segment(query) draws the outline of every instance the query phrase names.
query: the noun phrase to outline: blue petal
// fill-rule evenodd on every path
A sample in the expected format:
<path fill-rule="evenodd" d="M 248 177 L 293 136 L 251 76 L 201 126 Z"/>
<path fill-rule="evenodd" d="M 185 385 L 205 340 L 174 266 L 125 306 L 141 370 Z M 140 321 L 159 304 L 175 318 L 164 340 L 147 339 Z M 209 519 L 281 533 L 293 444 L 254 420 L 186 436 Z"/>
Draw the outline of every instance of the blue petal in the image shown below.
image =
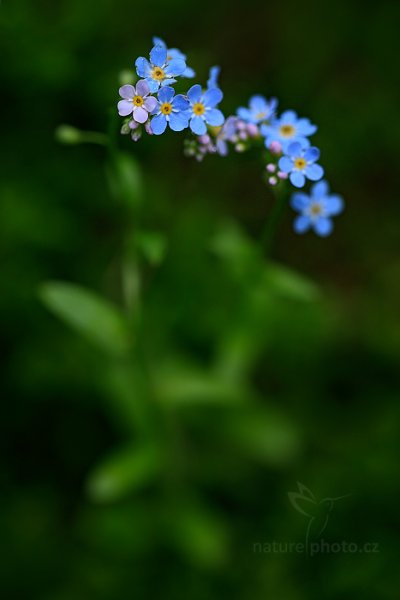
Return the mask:
<path fill-rule="evenodd" d="M 150 53 L 150 59 L 152 64 L 159 67 L 163 67 L 166 61 L 167 55 L 167 50 L 165 46 L 159 45 L 155 45 L 157 46 L 154 46 Z"/>
<path fill-rule="evenodd" d="M 165 69 L 165 74 L 170 77 L 172 76 L 173 77 L 178 76 L 183 74 L 186 69 L 186 63 L 184 60 L 180 59 L 172 59 L 168 64 Z"/>
<path fill-rule="evenodd" d="M 303 173 L 298 171 L 294 171 L 292 172 L 291 172 L 289 177 L 291 182 L 294 186 L 298 188 L 302 188 L 305 184 L 306 179 Z"/>
<path fill-rule="evenodd" d="M 276 109 L 278 105 L 278 99 L 276 97 L 272 97 L 269 102 L 269 106 L 271 111 L 275 112 Z"/>
<path fill-rule="evenodd" d="M 207 88 L 209 89 L 214 88 L 218 88 L 218 79 L 220 72 L 220 67 L 218 66 L 214 66 L 210 68 L 209 74 L 209 78 L 207 82 Z"/>
<path fill-rule="evenodd" d="M 300 234 L 304 233 L 310 228 L 311 222 L 310 218 L 306 216 L 302 215 L 299 215 L 294 221 L 293 225 L 296 232 L 296 233 Z"/>
<path fill-rule="evenodd" d="M 288 157 L 284 156 L 280 158 L 279 163 L 279 169 L 287 173 L 291 172 L 293 168 L 294 165 L 292 160 Z"/>
<path fill-rule="evenodd" d="M 241 120 L 248 122 L 252 120 L 252 115 L 249 109 L 243 107 L 239 107 L 237 110 L 237 114 Z"/>
<path fill-rule="evenodd" d="M 170 127 L 172 130 L 177 131 L 181 131 L 188 127 L 188 116 L 184 113 L 172 113 L 170 116 L 170 122 L 169 120 Z"/>
<path fill-rule="evenodd" d="M 195 76 L 195 72 L 192 68 L 188 67 L 187 66 L 184 72 L 183 71 L 182 77 L 189 78 L 194 78 Z"/>
<path fill-rule="evenodd" d="M 181 59 L 185 61 L 186 61 L 186 55 L 183 54 L 179 49 L 175 48 L 170 48 L 172 49 L 168 49 L 167 56 L 167 58 L 172 59 Z"/>
<path fill-rule="evenodd" d="M 213 108 L 219 104 L 223 98 L 223 94 L 221 90 L 218 88 L 211 88 L 206 91 L 204 95 L 204 102 L 205 106 L 212 108 Z"/>
<path fill-rule="evenodd" d="M 216 148 L 219 155 L 225 157 L 223 156 L 227 156 L 228 152 L 228 147 L 227 143 L 223 140 L 217 140 L 216 143 Z"/>
<path fill-rule="evenodd" d="M 335 215 L 339 214 L 343 211 L 344 207 L 344 202 L 342 197 L 338 195 L 330 195 L 325 198 L 323 203 L 325 210 L 328 215 Z"/>
<path fill-rule="evenodd" d="M 284 150 L 285 152 L 285 147 L 281 140 L 280 141 L 279 137 L 273 134 L 268 136 L 265 139 L 265 146 L 268 150 L 269 148 L 269 146 L 274 142 L 278 142 L 281 144 L 283 152 Z"/>
<path fill-rule="evenodd" d="M 323 169 L 320 165 L 316 164 L 310 164 L 312 165 L 308 165 L 305 169 L 305 173 L 308 179 L 312 181 L 317 181 L 322 178 L 324 174 L 324 170 Z"/>
<path fill-rule="evenodd" d="M 153 44 L 156 46 L 161 46 L 167 48 L 167 46 L 165 42 L 160 38 L 154 36 L 153 39 Z"/>
<path fill-rule="evenodd" d="M 196 84 L 191 87 L 187 93 L 189 100 L 193 103 L 199 102 L 202 96 L 202 89 L 200 85 Z"/>
<path fill-rule="evenodd" d="M 190 104 L 182 94 L 176 95 L 172 103 L 174 109 L 178 111 L 185 111 L 189 109 L 190 105 Z"/>
<path fill-rule="evenodd" d="M 296 112 L 290 110 L 283 112 L 279 120 L 280 124 L 295 124 L 297 120 L 297 116 Z"/>
<path fill-rule="evenodd" d="M 317 234 L 322 237 L 324 237 L 328 236 L 331 232 L 333 228 L 333 224 L 331 220 L 330 219 L 325 217 L 321 217 L 314 222 L 314 229 Z"/>
<path fill-rule="evenodd" d="M 161 135 L 165 130 L 167 126 L 167 120 L 165 116 L 166 115 L 161 114 L 159 115 L 154 117 L 151 121 L 151 126 L 152 130 L 155 135 Z"/>
<path fill-rule="evenodd" d="M 311 163 L 315 162 L 319 159 L 320 155 L 320 151 L 319 149 L 315 147 L 311 147 L 306 150 L 304 154 L 304 157 L 307 162 Z"/>
<path fill-rule="evenodd" d="M 279 139 L 285 152 L 287 152 L 288 147 L 292 144 L 295 143 L 299 143 L 301 147 L 302 151 L 306 149 L 310 146 L 310 144 L 309 139 L 296 136 L 295 136 L 294 140 L 290 139 L 285 141 L 284 139 L 280 138 Z"/>
<path fill-rule="evenodd" d="M 176 83 L 176 79 L 171 78 L 167 78 L 161 82 L 161 87 L 168 86 L 172 84 Z"/>
<path fill-rule="evenodd" d="M 271 125 L 262 124 L 260 128 L 260 132 L 262 136 L 266 137 L 270 135 L 274 132 L 275 132 L 275 128 L 270 126 Z"/>
<path fill-rule="evenodd" d="M 317 130 L 317 126 L 316 126 L 312 124 L 311 123 L 309 119 L 302 118 L 297 121 L 297 130 L 301 136 L 309 136 L 314 134 Z"/>
<path fill-rule="evenodd" d="M 152 94 L 156 92 L 157 92 L 160 87 L 160 82 L 157 81 L 151 78 L 147 78 L 146 80 L 149 86 L 150 91 Z"/>
<path fill-rule="evenodd" d="M 158 94 L 158 98 L 161 103 L 170 102 L 171 102 L 172 99 L 175 93 L 173 88 L 168 86 L 166 86 L 161 88 Z"/>
<path fill-rule="evenodd" d="M 223 114 L 220 110 L 216 109 L 213 109 L 206 111 L 205 117 L 206 123 L 207 123 L 212 126 L 221 126 L 224 122 L 225 119 Z"/>
<path fill-rule="evenodd" d="M 151 72 L 151 67 L 147 59 L 143 57 L 139 57 L 135 62 L 136 70 L 139 77 L 146 78 L 150 76 Z"/>
<path fill-rule="evenodd" d="M 252 110 L 259 112 L 266 110 L 268 108 L 266 98 L 260 95 L 255 95 L 250 98 L 249 105 Z"/>
<path fill-rule="evenodd" d="M 326 180 L 317 183 L 312 186 L 311 191 L 311 196 L 315 199 L 319 200 L 325 197 L 329 192 L 329 186 Z"/>
<path fill-rule="evenodd" d="M 292 195 L 290 202 L 291 207 L 295 210 L 301 212 L 310 205 L 310 198 L 307 194 L 301 193 L 296 193 Z"/>
<path fill-rule="evenodd" d="M 287 148 L 287 153 L 288 155 L 293 157 L 297 157 L 301 156 L 302 152 L 302 148 L 301 143 L 300 143 L 296 141 L 289 144 Z"/>
<path fill-rule="evenodd" d="M 204 120 L 199 116 L 196 116 L 191 119 L 190 124 L 190 129 L 197 135 L 203 135 L 207 132 L 207 128 Z"/>

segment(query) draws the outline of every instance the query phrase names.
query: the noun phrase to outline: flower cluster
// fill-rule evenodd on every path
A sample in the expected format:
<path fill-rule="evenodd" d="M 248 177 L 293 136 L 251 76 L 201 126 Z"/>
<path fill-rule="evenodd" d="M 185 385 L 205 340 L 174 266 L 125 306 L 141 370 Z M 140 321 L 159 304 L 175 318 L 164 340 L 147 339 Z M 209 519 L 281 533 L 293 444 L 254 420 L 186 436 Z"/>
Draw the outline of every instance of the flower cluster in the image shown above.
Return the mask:
<path fill-rule="evenodd" d="M 222 126 L 225 119 L 221 111 L 217 107 L 224 96 L 216 84 L 219 68 L 215 66 L 211 71 L 209 81 L 205 90 L 198 84 L 193 85 L 185 94 L 175 94 L 174 85 L 178 82 L 178 78 L 193 78 L 196 74 L 186 63 L 186 56 L 179 50 L 175 48 L 169 49 L 164 41 L 159 38 L 153 38 L 154 45 L 149 54 L 149 59 L 142 57 L 136 58 L 135 65 L 137 75 L 140 79 L 135 86 L 128 84 L 122 86 L 119 90 L 121 99 L 118 103 L 118 109 L 119 115 L 126 118 L 121 130 L 122 133 L 129 133 L 135 142 L 141 137 L 143 130 L 151 135 L 161 135 L 169 128 L 174 131 L 182 131 L 189 128 L 194 135 L 199 136 L 206 134 L 208 126 L 217 127 Z"/>
<path fill-rule="evenodd" d="M 286 185 L 288 181 L 296 188 L 303 188 L 308 180 L 315 183 L 309 196 L 303 193 L 295 193 L 291 199 L 291 207 L 300 213 L 294 223 L 294 230 L 300 234 L 312 228 L 319 236 L 327 236 L 332 230 L 331 217 L 343 211 L 343 200 L 338 196 L 329 194 L 328 184 L 322 180 L 325 171 L 318 163 L 320 152 L 318 148 L 311 145 L 309 138 L 318 131 L 308 118 L 300 118 L 292 109 L 277 115 L 278 102 L 276 98 L 268 99 L 259 94 L 251 96 L 248 106 L 238 108 L 235 115 L 225 118 L 218 107 L 224 97 L 218 82 L 220 67 L 211 67 L 206 87 L 194 83 L 187 92 L 175 94 L 174 86 L 179 79 L 195 78 L 195 73 L 186 63 L 186 56 L 176 48 L 169 48 L 161 38 L 153 38 L 154 45 L 148 58 L 138 57 L 135 64 L 138 80 L 135 86 L 128 84 L 122 86 L 119 91 L 121 99 L 118 103 L 119 116 L 126 117 L 120 133 L 130 134 L 133 140 L 138 141 L 144 132 L 150 135 L 161 135 L 168 129 L 179 132 L 187 129 L 191 136 L 185 141 L 185 154 L 201 161 L 208 154 L 228 155 L 230 149 L 236 152 L 243 152 L 253 147 L 260 147 L 261 157 L 264 153 L 266 182 L 272 187 Z"/>

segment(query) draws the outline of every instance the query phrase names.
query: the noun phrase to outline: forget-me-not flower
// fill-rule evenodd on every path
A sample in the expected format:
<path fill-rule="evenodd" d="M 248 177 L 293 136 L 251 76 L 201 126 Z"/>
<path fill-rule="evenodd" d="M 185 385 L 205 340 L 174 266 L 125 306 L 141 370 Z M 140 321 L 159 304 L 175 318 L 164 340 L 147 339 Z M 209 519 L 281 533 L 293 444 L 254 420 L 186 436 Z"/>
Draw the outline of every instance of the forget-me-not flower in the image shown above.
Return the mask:
<path fill-rule="evenodd" d="M 167 60 L 178 59 L 183 59 L 186 63 L 186 55 L 182 53 L 179 49 L 175 48 L 168 48 L 166 43 L 162 39 L 157 37 L 153 37 L 153 42 L 155 45 L 159 45 L 167 49 Z M 192 78 L 196 75 L 193 69 L 187 66 L 185 70 L 181 76 L 187 78 Z"/>
<path fill-rule="evenodd" d="M 281 116 L 270 124 L 265 124 L 261 126 L 261 133 L 265 138 L 265 144 L 268 149 L 272 142 L 279 142 L 282 146 L 283 150 L 287 149 L 288 145 L 294 142 L 299 142 L 306 146 L 311 145 L 307 137 L 312 135 L 317 131 L 317 127 L 311 123 L 309 119 L 305 118 L 298 118 L 294 111 L 285 111 Z"/>
<path fill-rule="evenodd" d="M 249 108 L 241 107 L 237 109 L 237 114 L 243 121 L 257 125 L 269 120 L 274 117 L 278 102 L 276 98 L 272 98 L 267 102 L 266 98 L 260 95 L 255 95 L 250 98 L 249 104 Z"/>
<path fill-rule="evenodd" d="M 134 121 L 138 123 L 144 123 L 148 120 L 149 113 L 153 111 L 157 104 L 157 100 L 153 96 L 149 96 L 150 92 L 149 86 L 146 80 L 139 80 L 136 85 L 136 87 L 128 84 L 121 87 L 119 91 L 122 100 L 118 102 L 118 111 L 120 116 L 127 116 L 131 114 Z"/>
<path fill-rule="evenodd" d="M 296 232 L 300 234 L 312 229 L 320 236 L 324 237 L 330 234 L 333 228 L 331 217 L 341 213 L 344 206 L 343 199 L 338 195 L 329 194 L 329 187 L 327 181 L 320 181 L 312 186 L 310 195 L 302 193 L 294 193 L 291 199 L 291 207 L 301 214 L 294 220 L 294 228 Z"/>
<path fill-rule="evenodd" d="M 168 125 L 173 131 L 181 131 L 188 127 L 189 117 L 188 113 L 189 103 L 181 94 L 174 96 L 174 88 L 167 86 L 160 89 L 158 96 L 158 105 L 153 112 L 154 116 L 151 121 L 151 126 L 152 132 L 156 135 L 160 135 L 164 132 Z"/>
<path fill-rule="evenodd" d="M 139 57 L 135 63 L 138 76 L 144 78 L 148 83 L 152 93 L 156 92 L 160 86 L 164 86 L 172 84 L 176 82 L 175 77 L 182 75 L 186 69 L 186 62 L 181 58 L 173 58 L 168 56 L 167 48 L 159 44 L 154 46 L 150 53 L 150 61 L 143 57 Z"/>
<path fill-rule="evenodd" d="M 196 84 L 189 89 L 187 95 L 190 103 L 190 107 L 188 111 L 188 115 L 190 120 L 190 129 L 197 135 L 204 135 L 207 130 L 207 124 L 211 126 L 221 126 L 224 122 L 224 115 L 219 109 L 215 108 L 221 101 L 223 97 L 222 91 L 218 88 L 209 89 L 203 94 L 200 84 Z"/>
<path fill-rule="evenodd" d="M 294 142 L 287 147 L 286 155 L 280 158 L 279 163 L 279 168 L 283 173 L 288 173 L 291 183 L 296 187 L 300 188 L 304 186 L 307 178 L 313 181 L 317 181 L 323 177 L 324 172 L 322 167 L 316 163 L 320 156 L 320 152 L 318 148 L 314 147 L 306 147 L 298 142 Z"/>

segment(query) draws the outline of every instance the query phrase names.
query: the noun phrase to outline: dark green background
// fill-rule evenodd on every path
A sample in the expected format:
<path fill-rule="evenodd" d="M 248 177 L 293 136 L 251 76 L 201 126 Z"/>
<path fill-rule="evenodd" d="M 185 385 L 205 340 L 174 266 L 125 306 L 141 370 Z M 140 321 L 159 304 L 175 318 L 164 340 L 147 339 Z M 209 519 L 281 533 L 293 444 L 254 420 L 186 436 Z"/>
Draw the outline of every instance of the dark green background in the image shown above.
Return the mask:
<path fill-rule="evenodd" d="M 398 253 L 400 206 L 398 195 L 399 85 L 399 2 L 309 1 L 243 3 L 83 0 L 3 0 L 0 6 L 1 101 L 0 224 L 0 297 L 2 340 L 1 527 L 3 597 L 47 600 L 141 598 L 284 598 L 290 600 L 330 598 L 398 598 L 399 458 L 400 258 Z M 190 381 L 192 365 L 208 373 L 221 346 L 235 354 L 234 343 L 247 350 L 246 389 L 266 418 L 266 429 L 253 413 L 242 431 L 232 433 L 226 407 L 198 401 L 155 417 L 154 438 L 160 429 L 184 466 L 169 463 L 149 484 L 106 501 L 85 483 L 98 462 L 122 445 L 136 442 L 135 433 L 125 429 L 104 375 L 118 368 L 48 312 L 38 298 L 38 287 L 50 278 L 82 284 L 118 302 L 121 298 L 118 263 L 130 224 L 126 208 L 111 196 L 106 185 L 104 148 L 89 146 L 61 146 L 55 140 L 54 131 L 61 122 L 90 130 L 106 131 L 110 107 L 116 105 L 119 71 L 132 68 L 136 56 L 148 54 L 154 34 L 186 52 L 202 83 L 211 64 L 222 66 L 223 110 L 228 114 L 255 92 L 279 97 L 281 109 L 293 108 L 320 126 L 315 137 L 331 187 L 346 198 L 346 207 L 330 239 L 294 235 L 288 213 L 277 236 L 272 258 L 306 275 L 321 287 L 320 299 L 309 303 L 278 297 L 262 304 L 243 271 L 209 256 L 210 238 L 232 217 L 253 241 L 258 238 L 273 201 L 261 178 L 261 167 L 253 155 L 209 158 L 200 165 L 182 157 L 182 135 L 170 133 L 135 144 L 121 137 L 120 146 L 136 158 L 144 179 L 142 218 L 147 227 L 167 233 L 168 251 L 160 268 L 146 266 L 142 349 L 156 375 L 172 362 Z M 289 504 L 288 494 L 296 489 L 300 480 L 319 498 L 352 494 L 335 505 L 323 537 L 330 542 L 379 543 L 379 552 L 308 556 L 294 553 L 254 554 L 254 542 L 303 542 L 307 520 Z M 134 405 L 143 391 L 133 383 L 126 396 Z M 236 395 L 230 386 L 227 405 Z"/>

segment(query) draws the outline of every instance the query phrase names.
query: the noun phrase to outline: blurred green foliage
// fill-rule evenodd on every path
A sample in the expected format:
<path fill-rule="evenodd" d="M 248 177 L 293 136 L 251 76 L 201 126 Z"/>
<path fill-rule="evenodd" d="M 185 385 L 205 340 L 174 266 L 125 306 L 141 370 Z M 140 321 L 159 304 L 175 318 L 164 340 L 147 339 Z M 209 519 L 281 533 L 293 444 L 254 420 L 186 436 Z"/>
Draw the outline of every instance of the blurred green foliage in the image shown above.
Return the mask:
<path fill-rule="evenodd" d="M 2 467 L 4 491 L 1 497 L 2 597 L 48 600 L 113 600 L 121 597 L 190 599 L 283 597 L 288 600 L 350 598 L 397 599 L 400 582 L 396 572 L 399 438 L 400 261 L 397 253 L 400 211 L 394 179 L 397 163 L 399 73 L 395 66 L 399 3 L 386 1 L 374 5 L 363 2 L 255 3 L 233 10 L 231 4 L 204 2 L 195 16 L 181 0 L 137 6 L 124 0 L 5 2 L 0 5 L 0 39 L 3 112 L 0 211 L 2 362 Z M 226 114 L 255 92 L 279 96 L 282 108 L 294 108 L 321 126 L 316 137 L 332 187 L 344 195 L 348 207 L 328 240 L 293 235 L 289 214 L 279 231 L 272 258 L 265 261 L 257 244 L 272 202 L 252 155 L 212 158 L 199 165 L 183 158 L 180 135 L 143 139 L 138 145 L 118 136 L 118 121 L 111 120 L 120 70 L 131 68 L 135 57 L 148 51 L 154 33 L 185 51 L 204 82 L 211 64 L 221 64 Z M 254 543 L 304 542 L 307 521 L 291 507 L 288 497 L 301 481 L 320 499 L 352 494 L 334 508 L 323 536 L 327 542 L 379 543 L 379 553 L 254 553 Z M 64 137 L 95 144 L 64 146 L 56 141 Z M 105 132 L 112 136 L 111 151 L 102 146 Z M 76 139 L 80 129 L 90 132 L 88 140 Z M 59 129 L 64 122 L 77 129 Z"/>

